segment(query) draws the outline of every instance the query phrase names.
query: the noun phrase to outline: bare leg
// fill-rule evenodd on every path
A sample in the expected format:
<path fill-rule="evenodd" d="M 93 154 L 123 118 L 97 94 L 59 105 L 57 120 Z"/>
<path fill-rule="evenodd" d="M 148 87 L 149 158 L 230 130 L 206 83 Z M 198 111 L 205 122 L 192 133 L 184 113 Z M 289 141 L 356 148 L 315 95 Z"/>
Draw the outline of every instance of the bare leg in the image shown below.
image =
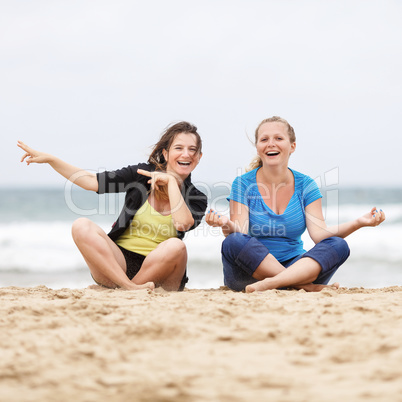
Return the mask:
<path fill-rule="evenodd" d="M 318 276 L 321 270 L 321 266 L 314 260 L 308 257 L 306 258 L 302 258 L 289 267 L 273 277 L 263 279 L 246 287 L 246 292 L 249 293 L 256 291 L 262 291 L 271 289 L 275 289 L 283 287 L 295 287 L 299 286 L 311 291 L 318 291 L 327 285 L 320 285 L 316 286 L 312 283 Z"/>
<path fill-rule="evenodd" d="M 272 278 L 276 276 L 282 272 L 286 271 L 290 268 L 285 268 L 282 264 L 278 262 L 272 254 L 268 254 L 254 272 L 253 277 L 259 281 L 259 282 L 249 285 L 246 289 L 248 293 L 252 292 L 256 289 L 252 290 L 254 286 L 260 287 L 260 282 L 263 282 L 263 280 L 268 278 Z M 329 285 L 325 285 L 315 284 L 306 282 L 302 283 L 289 285 L 277 286 L 280 287 L 291 287 L 297 289 L 303 289 L 309 292 L 320 291 Z M 339 288 L 339 284 L 336 283 L 330 286 L 332 287 Z M 317 275 L 312 281 L 316 279 L 320 271 L 319 270 Z M 257 290 L 269 290 L 268 289 L 259 289 Z M 308 259 L 314 262 L 316 262 L 309 258 Z M 300 261 L 304 259 L 298 260 Z M 298 262 L 294 263 L 297 264 Z"/>
<path fill-rule="evenodd" d="M 186 268 L 187 262 L 187 252 L 186 247 L 183 241 L 177 238 L 172 238 L 163 242 L 146 257 L 139 272 L 134 276 L 133 281 L 135 283 L 143 283 L 148 281 L 152 281 L 156 284 L 160 285 L 167 291 L 178 290 Z"/>
<path fill-rule="evenodd" d="M 286 269 L 272 254 L 268 254 L 254 272 L 253 277 L 259 281 L 264 280 L 262 279 L 273 277 L 286 270 Z"/>
<path fill-rule="evenodd" d="M 134 283 L 127 278 L 126 273 L 126 263 L 123 255 L 118 247 L 98 225 L 86 218 L 79 218 L 74 223 L 72 229 L 73 238 L 88 266 L 95 281 L 107 287 L 112 288 L 119 287 L 129 290 L 135 290 L 147 288 L 152 290 L 155 285 L 151 282 Z"/>

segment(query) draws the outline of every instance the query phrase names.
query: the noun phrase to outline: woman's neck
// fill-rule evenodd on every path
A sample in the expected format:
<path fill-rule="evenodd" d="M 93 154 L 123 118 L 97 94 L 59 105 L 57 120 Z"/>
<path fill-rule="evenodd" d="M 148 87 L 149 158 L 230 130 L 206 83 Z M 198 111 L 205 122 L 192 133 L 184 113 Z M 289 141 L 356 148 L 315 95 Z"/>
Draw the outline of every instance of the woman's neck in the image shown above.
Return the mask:
<path fill-rule="evenodd" d="M 294 177 L 292 173 L 287 167 L 281 170 L 275 167 L 263 167 L 258 170 L 256 179 L 259 192 L 266 205 L 276 214 L 283 214 L 285 211 L 294 193 Z"/>
<path fill-rule="evenodd" d="M 258 181 L 262 181 L 266 185 L 273 185 L 277 186 L 290 184 L 292 180 L 291 173 L 287 166 L 283 168 L 275 167 L 262 166 L 258 171 L 259 175 Z"/>

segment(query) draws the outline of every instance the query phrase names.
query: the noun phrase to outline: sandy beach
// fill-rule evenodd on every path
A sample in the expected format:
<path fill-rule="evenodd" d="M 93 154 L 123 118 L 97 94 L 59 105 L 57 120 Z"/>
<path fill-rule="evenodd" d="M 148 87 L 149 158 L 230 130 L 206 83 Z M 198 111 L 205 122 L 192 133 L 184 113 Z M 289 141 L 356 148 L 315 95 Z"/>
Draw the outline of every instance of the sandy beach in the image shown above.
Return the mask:
<path fill-rule="evenodd" d="M 0 401 L 293 401 L 402 401 L 402 286 L 379 289 L 347 288 L 327 289 L 319 293 L 307 293 L 303 291 L 271 291 L 249 294 L 235 293 L 225 288 L 166 293 L 142 291 L 135 292 L 101 289 L 67 289 L 54 290 L 41 286 L 32 288 L 0 287 L 1 315 Z"/>

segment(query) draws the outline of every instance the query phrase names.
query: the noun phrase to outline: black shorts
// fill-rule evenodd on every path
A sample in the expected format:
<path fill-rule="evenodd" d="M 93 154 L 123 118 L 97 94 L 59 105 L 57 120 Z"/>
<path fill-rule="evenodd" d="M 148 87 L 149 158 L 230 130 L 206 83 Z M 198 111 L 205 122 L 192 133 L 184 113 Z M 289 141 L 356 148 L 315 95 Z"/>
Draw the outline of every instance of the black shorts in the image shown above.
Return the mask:
<path fill-rule="evenodd" d="M 126 274 L 129 279 L 132 280 L 134 276 L 138 273 L 145 259 L 145 256 L 139 254 L 128 250 L 122 247 L 118 246 L 119 248 L 122 252 L 124 256 L 126 263 Z"/>
<path fill-rule="evenodd" d="M 133 252 L 122 247 L 118 246 L 120 250 L 121 250 L 126 261 L 126 274 L 129 279 L 132 280 L 134 276 L 138 273 L 146 257 L 137 253 Z M 185 272 L 183 277 L 178 291 L 182 291 L 184 289 L 185 285 L 188 281 L 188 279 Z"/>

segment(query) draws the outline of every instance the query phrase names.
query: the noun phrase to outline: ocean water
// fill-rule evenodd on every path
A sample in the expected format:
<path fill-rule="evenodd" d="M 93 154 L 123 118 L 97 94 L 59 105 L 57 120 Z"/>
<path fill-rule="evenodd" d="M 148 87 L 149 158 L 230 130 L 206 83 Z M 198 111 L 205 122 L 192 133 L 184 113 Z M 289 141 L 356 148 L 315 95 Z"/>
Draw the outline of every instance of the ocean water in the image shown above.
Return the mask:
<path fill-rule="evenodd" d="M 123 202 L 123 195 L 105 195 L 101 196 L 68 186 L 60 189 L 0 189 L 0 286 L 30 286 L 45 285 L 51 288 L 83 288 L 93 283 L 88 269 L 71 236 L 71 226 L 75 219 L 84 216 L 93 220 L 107 232 L 117 217 Z M 376 288 L 402 284 L 402 189 L 339 188 L 324 194 L 323 204 L 328 223 L 335 224 L 351 220 L 365 213 L 374 205 L 386 212 L 387 220 L 377 228 L 364 228 L 349 236 L 347 240 L 351 249 L 351 257 L 338 271 L 332 280 L 340 282 L 341 286 L 353 287 L 357 286 Z M 222 267 L 220 257 L 220 248 L 223 238 L 220 229 L 210 227 L 203 222 L 198 228 L 186 235 L 185 242 L 189 253 L 188 272 L 190 280 L 187 287 L 200 289 L 217 288 L 223 284 Z M 210 186 L 201 189 L 208 193 L 210 206 L 217 209 L 222 213 L 228 214 L 228 204 L 225 198 L 229 191 L 228 187 Z M 305 249 L 311 248 L 313 244 L 308 235 L 304 235 Z"/>

